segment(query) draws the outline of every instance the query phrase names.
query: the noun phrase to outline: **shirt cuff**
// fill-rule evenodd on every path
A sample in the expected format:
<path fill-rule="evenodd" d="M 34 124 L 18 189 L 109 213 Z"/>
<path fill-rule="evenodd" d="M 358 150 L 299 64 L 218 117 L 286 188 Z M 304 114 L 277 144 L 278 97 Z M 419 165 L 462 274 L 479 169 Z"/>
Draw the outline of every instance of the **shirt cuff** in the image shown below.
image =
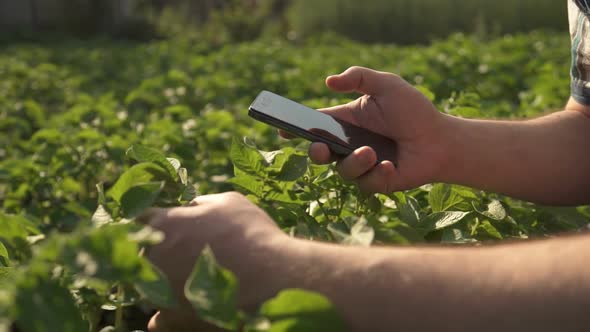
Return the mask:
<path fill-rule="evenodd" d="M 577 102 L 586 106 L 590 106 L 590 84 L 587 82 L 579 80 L 572 80 L 571 85 L 571 95 L 573 99 Z"/>

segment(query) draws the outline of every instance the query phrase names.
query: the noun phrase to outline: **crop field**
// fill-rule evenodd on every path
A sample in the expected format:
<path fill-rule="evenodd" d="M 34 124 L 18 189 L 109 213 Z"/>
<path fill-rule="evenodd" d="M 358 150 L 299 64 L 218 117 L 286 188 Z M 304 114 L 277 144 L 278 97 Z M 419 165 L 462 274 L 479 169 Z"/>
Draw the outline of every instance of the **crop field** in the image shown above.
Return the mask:
<path fill-rule="evenodd" d="M 175 305 L 165 277 L 142 255 L 142 247 L 160 241 L 161 235 L 134 220 L 149 206 L 182 206 L 198 195 L 238 189 L 267 211 L 284 231 L 297 237 L 355 245 L 440 243 L 444 245 L 472 245 L 482 242 L 546 237 L 560 232 L 575 231 L 587 226 L 590 211 L 587 207 L 567 208 L 545 207 L 470 188 L 446 184 L 431 184 L 409 191 L 383 195 L 361 195 L 353 185 L 343 182 L 330 166 L 311 165 L 306 155 L 307 142 L 281 140 L 274 129 L 249 119 L 246 109 L 260 90 L 269 90 L 316 108 L 347 102 L 356 96 L 331 93 L 324 85 L 325 77 L 357 65 L 398 73 L 432 99 L 442 112 L 464 117 L 522 119 L 559 109 L 569 97 L 569 35 L 534 32 L 484 41 L 458 34 L 423 47 L 357 43 L 329 36 L 298 44 L 273 39 L 213 48 L 199 41 L 176 39 L 137 44 L 108 41 L 73 41 L 48 44 L 3 44 L 0 52 L 0 331 L 143 331 L 154 308 Z M 337 331 L 340 323 L 329 302 L 319 294 L 289 289 L 263 304 L 255 317 L 246 317 L 228 297 L 235 296 L 237 287 L 233 274 L 215 263 L 214 254 L 206 249 L 196 265 L 186 292 L 206 293 L 213 310 L 194 300 L 195 314 L 226 330 L 285 331 L 308 319 L 306 331 Z M 323 314 L 310 317 L 308 306 L 298 313 L 297 301 L 305 301 Z M 279 320 L 281 309 L 296 317 L 287 322 Z"/>

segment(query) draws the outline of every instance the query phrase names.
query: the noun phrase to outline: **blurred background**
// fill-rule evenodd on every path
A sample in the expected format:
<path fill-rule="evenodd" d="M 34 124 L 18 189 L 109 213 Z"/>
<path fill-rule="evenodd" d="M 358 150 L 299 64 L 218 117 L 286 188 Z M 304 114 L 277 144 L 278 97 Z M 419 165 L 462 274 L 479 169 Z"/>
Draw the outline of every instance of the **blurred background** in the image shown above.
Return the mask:
<path fill-rule="evenodd" d="M 528 31 L 534 29 L 565 30 L 567 25 L 566 1 L 544 0 L 384 0 L 359 1 L 351 0 L 116 0 L 0 0 L 0 27 L 3 35 L 16 36 L 23 38 L 38 38 L 40 32 L 47 34 L 64 34 L 86 37 L 97 35 L 106 35 L 118 38 L 145 39 L 194 34 L 209 41 L 220 43 L 251 40 L 262 36 L 283 37 L 293 40 L 303 39 L 328 32 L 335 33 L 354 40 L 368 42 L 422 43 L 459 31 L 486 36 Z"/>

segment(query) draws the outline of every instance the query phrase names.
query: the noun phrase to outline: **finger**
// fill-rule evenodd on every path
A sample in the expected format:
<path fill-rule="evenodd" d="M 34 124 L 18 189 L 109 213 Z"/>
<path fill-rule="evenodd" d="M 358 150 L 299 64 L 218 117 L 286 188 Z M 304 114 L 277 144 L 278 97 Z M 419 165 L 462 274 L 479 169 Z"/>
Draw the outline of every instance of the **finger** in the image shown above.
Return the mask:
<path fill-rule="evenodd" d="M 310 145 L 308 153 L 310 158 L 314 163 L 319 164 L 327 164 L 331 163 L 338 158 L 332 153 L 327 145 L 323 143 L 316 142 Z"/>
<path fill-rule="evenodd" d="M 148 331 L 151 332 L 167 332 L 169 331 L 165 328 L 163 319 L 161 319 L 161 315 L 159 311 L 153 316 L 152 316 L 148 324 Z"/>
<path fill-rule="evenodd" d="M 292 139 L 298 137 L 284 130 L 280 129 L 279 128 L 278 132 L 281 137 L 287 139 Z"/>
<path fill-rule="evenodd" d="M 358 149 L 354 151 L 349 155 L 337 163 L 336 168 L 338 172 L 345 180 L 352 180 L 357 178 L 361 176 L 367 172 L 374 167 L 377 159 L 375 151 L 371 148 L 366 146 Z"/>
<path fill-rule="evenodd" d="M 195 200 L 200 206 L 210 204 L 220 204 L 224 205 L 237 203 L 244 202 L 249 202 L 249 200 L 242 194 L 238 192 L 234 191 L 229 191 L 231 192 L 226 192 L 214 194 L 198 196 Z M 205 207 L 201 207 L 205 210 L 208 209 Z"/>
<path fill-rule="evenodd" d="M 354 117 L 354 112 L 358 110 L 360 105 L 357 99 L 349 103 L 332 107 L 324 108 L 318 110 L 333 117 L 347 122 L 358 126 L 358 124 Z"/>
<path fill-rule="evenodd" d="M 205 205 L 213 203 L 220 202 L 220 200 L 224 199 L 225 195 L 227 195 L 227 193 L 218 193 L 216 194 L 202 195 L 195 198 L 194 201 L 199 205 Z"/>
<path fill-rule="evenodd" d="M 141 224 L 146 224 L 146 225 L 150 223 L 154 220 L 159 216 L 160 216 L 164 213 L 164 209 L 156 208 L 151 208 L 147 209 L 138 216 L 134 220 Z"/>
<path fill-rule="evenodd" d="M 202 195 L 195 198 L 186 206 L 168 208 L 166 209 L 154 209 L 156 212 L 149 212 L 145 218 L 149 218 L 148 223 L 155 228 L 160 229 L 171 221 L 198 221 L 199 217 L 204 213 L 206 213 L 206 205 L 220 202 L 227 197 L 228 193 L 220 193 L 218 194 Z"/>
<path fill-rule="evenodd" d="M 380 72 L 367 68 L 355 66 L 349 68 L 341 74 L 330 76 L 326 79 L 326 85 L 331 89 L 338 92 L 357 92 L 370 95 L 379 95 L 385 93 L 389 88 L 393 74 L 382 72 Z"/>
<path fill-rule="evenodd" d="M 394 165 L 389 161 L 383 161 L 377 165 L 369 172 L 361 176 L 357 181 L 360 190 L 366 193 L 381 193 L 388 194 L 396 190 L 397 190 L 394 182 L 397 171 Z"/>

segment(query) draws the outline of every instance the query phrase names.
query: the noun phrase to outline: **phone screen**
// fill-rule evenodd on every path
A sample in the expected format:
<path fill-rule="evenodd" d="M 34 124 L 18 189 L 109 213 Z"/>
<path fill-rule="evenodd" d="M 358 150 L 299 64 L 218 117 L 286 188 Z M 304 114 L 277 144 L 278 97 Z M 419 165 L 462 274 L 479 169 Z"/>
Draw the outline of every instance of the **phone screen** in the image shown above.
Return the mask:
<path fill-rule="evenodd" d="M 269 123 L 282 128 L 292 133 L 309 139 L 316 138 L 334 148 L 334 143 L 347 148 L 346 154 L 362 146 L 369 146 L 376 151 L 379 161 L 389 160 L 395 163 L 395 156 L 396 146 L 395 142 L 383 136 L 334 118 L 328 115 L 268 91 L 262 91 L 251 106 L 250 110 L 263 114 Z M 343 153 L 342 149 L 335 149 L 337 153 Z M 301 130 L 311 135 L 301 135 Z M 263 121 L 266 119 L 258 119 Z"/>

